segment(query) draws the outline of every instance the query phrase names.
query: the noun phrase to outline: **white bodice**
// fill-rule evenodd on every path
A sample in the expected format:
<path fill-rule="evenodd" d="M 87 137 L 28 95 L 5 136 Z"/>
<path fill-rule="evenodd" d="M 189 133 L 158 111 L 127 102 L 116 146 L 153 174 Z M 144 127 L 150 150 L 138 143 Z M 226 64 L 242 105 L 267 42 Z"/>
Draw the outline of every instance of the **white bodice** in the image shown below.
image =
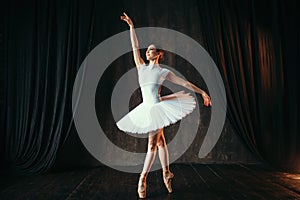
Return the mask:
<path fill-rule="evenodd" d="M 142 93 L 143 101 L 145 103 L 153 104 L 159 102 L 159 88 L 165 79 L 170 70 L 163 68 L 157 65 L 151 65 L 145 66 L 147 65 L 143 64 L 138 71 L 139 81 Z"/>

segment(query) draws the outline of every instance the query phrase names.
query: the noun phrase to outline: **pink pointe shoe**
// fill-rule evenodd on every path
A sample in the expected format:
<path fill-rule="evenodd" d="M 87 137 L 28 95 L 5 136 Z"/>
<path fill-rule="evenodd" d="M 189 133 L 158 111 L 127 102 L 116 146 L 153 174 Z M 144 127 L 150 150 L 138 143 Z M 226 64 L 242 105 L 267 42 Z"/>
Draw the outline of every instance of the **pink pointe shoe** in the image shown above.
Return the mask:
<path fill-rule="evenodd" d="M 174 174 L 172 172 L 168 171 L 167 172 L 163 172 L 163 177 L 164 183 L 169 193 L 172 193 L 173 192 L 171 183 L 174 176 Z"/>

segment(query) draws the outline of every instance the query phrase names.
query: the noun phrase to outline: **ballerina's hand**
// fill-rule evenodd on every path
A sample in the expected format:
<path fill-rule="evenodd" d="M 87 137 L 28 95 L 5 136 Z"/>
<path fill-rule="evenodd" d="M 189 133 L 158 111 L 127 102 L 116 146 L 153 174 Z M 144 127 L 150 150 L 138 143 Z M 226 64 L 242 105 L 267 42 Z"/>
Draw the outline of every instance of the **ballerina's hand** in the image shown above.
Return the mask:
<path fill-rule="evenodd" d="M 124 12 L 122 16 L 120 16 L 120 19 L 126 22 L 127 22 L 127 24 L 131 27 L 133 27 L 133 23 L 129 16 L 125 13 Z"/>
<path fill-rule="evenodd" d="M 204 101 L 204 105 L 207 106 L 212 106 L 212 103 L 210 98 L 207 94 L 203 94 L 202 97 Z"/>

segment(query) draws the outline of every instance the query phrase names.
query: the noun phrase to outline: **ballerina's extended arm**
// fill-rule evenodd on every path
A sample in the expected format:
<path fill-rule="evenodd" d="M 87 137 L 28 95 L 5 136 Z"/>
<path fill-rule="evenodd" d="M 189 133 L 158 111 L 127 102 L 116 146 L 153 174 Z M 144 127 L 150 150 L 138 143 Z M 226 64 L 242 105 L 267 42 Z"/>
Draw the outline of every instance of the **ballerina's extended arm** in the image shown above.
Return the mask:
<path fill-rule="evenodd" d="M 135 63 L 137 68 L 140 68 L 141 65 L 145 63 L 140 54 L 139 46 L 138 44 L 138 40 L 135 31 L 133 23 L 129 16 L 125 13 L 123 13 L 124 15 L 120 17 L 123 21 L 127 22 L 130 28 L 130 37 L 133 51 L 133 55 Z"/>
<path fill-rule="evenodd" d="M 201 94 L 204 101 L 204 105 L 207 106 L 212 106 L 212 103 L 210 98 L 205 91 L 204 91 L 193 84 L 177 76 L 172 72 L 170 71 L 166 77 L 166 80 L 168 80 L 174 83 L 182 86 L 188 89 L 197 93 Z"/>

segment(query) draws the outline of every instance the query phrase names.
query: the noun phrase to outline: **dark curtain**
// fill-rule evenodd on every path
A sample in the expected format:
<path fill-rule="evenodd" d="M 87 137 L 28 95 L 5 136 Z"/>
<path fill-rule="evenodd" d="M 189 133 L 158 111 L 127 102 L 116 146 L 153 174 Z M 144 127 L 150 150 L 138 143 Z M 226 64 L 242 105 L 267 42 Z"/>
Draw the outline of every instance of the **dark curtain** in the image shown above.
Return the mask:
<path fill-rule="evenodd" d="M 5 135 L 1 137 L 4 141 L 6 159 L 11 170 L 23 173 L 41 173 L 47 171 L 54 163 L 58 150 L 74 127 L 73 128 L 71 105 L 72 89 L 77 70 L 85 57 L 93 47 L 93 38 L 96 13 L 95 14 L 96 1 L 90 1 L 28 1 L 30 2 L 14 0 L 6 3 L 5 8 L 4 39 L 5 59 L 3 73 L 3 83 L 2 87 L 4 96 L 3 101 L 3 118 L 1 122 Z M 105 4 L 98 4 L 100 14 L 105 11 Z"/>
<path fill-rule="evenodd" d="M 75 129 L 72 122 L 71 98 L 73 85 L 77 70 L 88 52 L 105 39 L 123 30 L 127 27 L 111 24 L 110 19 L 114 19 L 129 8 L 134 13 L 147 13 L 148 19 L 152 15 L 163 15 L 163 13 L 148 13 L 145 4 L 136 2 L 86 1 L 77 0 L 61 1 L 40 0 L 26 2 L 18 0 L 2 2 L 3 19 L 1 26 L 1 71 L 1 131 L 1 153 L 5 155 L 10 169 L 24 173 L 40 173 L 48 171 L 54 163 L 57 153 L 70 133 Z M 223 77 L 228 99 L 228 116 L 237 131 L 249 149 L 261 158 L 276 165 L 296 169 L 300 164 L 299 151 L 300 140 L 299 131 L 299 81 L 298 77 L 299 57 L 299 23 L 298 16 L 299 6 L 297 1 L 269 1 L 247 0 L 243 1 L 203 0 L 193 2 L 198 6 L 200 16 L 195 16 L 195 22 L 200 22 L 202 29 L 200 33 L 206 48 L 215 61 Z M 177 1 L 166 1 L 174 6 Z M 148 25 L 137 23 L 137 27 Z M 170 16 L 171 23 L 174 16 Z"/>
<path fill-rule="evenodd" d="M 299 103 L 299 67 L 300 61 L 299 3 L 295 0 L 281 1 L 277 0 L 267 1 L 256 1 L 252 0 L 238 1 L 219 1 L 199 1 L 199 9 L 202 32 L 205 47 L 216 62 L 222 75 L 226 89 L 228 101 L 228 117 L 234 126 L 236 131 L 251 150 L 262 159 L 278 167 L 292 170 L 300 170 Z"/>

